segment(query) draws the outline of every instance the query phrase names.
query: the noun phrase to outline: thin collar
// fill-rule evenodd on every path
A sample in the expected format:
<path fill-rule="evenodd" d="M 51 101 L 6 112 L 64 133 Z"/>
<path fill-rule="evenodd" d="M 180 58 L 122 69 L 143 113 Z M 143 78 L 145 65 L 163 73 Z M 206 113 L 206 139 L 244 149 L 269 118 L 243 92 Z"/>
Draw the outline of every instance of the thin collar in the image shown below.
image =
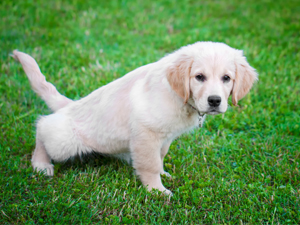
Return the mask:
<path fill-rule="evenodd" d="M 203 114 L 199 112 L 199 110 L 194 107 L 194 106 L 187 102 L 187 103 L 190 107 L 196 111 L 197 111 L 197 112 L 199 116 L 199 127 L 202 127 L 203 125 L 203 123 L 206 115 L 204 112 Z"/>
<path fill-rule="evenodd" d="M 201 117 L 202 117 L 206 114 L 204 112 L 203 114 L 199 112 L 199 110 L 194 107 L 194 106 L 187 102 L 187 103 L 190 107 L 196 111 L 197 111 L 198 115 Z"/>

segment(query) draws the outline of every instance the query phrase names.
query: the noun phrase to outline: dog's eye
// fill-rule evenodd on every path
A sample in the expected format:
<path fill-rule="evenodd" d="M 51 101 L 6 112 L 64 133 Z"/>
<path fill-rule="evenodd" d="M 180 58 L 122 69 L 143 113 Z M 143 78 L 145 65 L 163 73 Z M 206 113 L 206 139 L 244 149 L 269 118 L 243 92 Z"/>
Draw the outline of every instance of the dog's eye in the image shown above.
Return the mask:
<path fill-rule="evenodd" d="M 204 82 L 206 79 L 206 78 L 203 74 L 200 74 L 195 77 L 198 81 Z"/>
<path fill-rule="evenodd" d="M 224 75 L 222 78 L 222 80 L 225 84 L 225 82 L 229 82 L 231 78 L 227 75 Z"/>

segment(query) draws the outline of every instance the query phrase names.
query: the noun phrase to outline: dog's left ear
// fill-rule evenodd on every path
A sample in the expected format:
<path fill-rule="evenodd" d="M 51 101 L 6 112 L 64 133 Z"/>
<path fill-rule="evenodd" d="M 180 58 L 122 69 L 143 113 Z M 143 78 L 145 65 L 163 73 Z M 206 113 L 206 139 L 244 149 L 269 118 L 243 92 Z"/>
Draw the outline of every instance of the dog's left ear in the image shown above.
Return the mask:
<path fill-rule="evenodd" d="M 186 55 L 182 55 L 168 68 L 166 73 L 167 79 L 171 87 L 184 101 L 186 104 L 190 96 L 190 88 L 189 81 L 191 69 L 193 61 L 193 57 Z"/>
<path fill-rule="evenodd" d="M 253 67 L 251 67 L 247 61 L 245 56 L 243 56 L 243 51 L 239 50 L 237 50 L 235 61 L 236 69 L 235 78 L 232 91 L 232 104 L 236 106 L 239 100 L 243 98 L 250 90 L 253 84 L 257 79 L 258 81 L 258 75 Z"/>

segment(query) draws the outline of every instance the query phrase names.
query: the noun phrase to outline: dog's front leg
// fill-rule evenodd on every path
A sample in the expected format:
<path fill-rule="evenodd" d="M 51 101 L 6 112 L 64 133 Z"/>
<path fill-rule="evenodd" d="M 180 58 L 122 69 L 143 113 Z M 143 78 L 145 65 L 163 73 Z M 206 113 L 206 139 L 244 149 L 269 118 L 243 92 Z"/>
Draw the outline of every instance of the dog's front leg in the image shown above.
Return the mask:
<path fill-rule="evenodd" d="M 164 143 L 161 149 L 161 159 L 162 165 L 161 170 L 161 174 L 167 176 L 167 177 L 171 177 L 171 176 L 168 172 L 164 171 L 164 163 L 163 165 L 164 158 L 168 151 L 172 141 L 168 141 Z"/>
<path fill-rule="evenodd" d="M 162 184 L 160 174 L 163 169 L 162 167 L 161 150 L 163 142 L 155 133 L 151 132 L 143 132 L 131 139 L 131 151 L 133 163 L 133 167 L 136 169 L 136 173 L 140 178 L 142 182 L 147 188 L 150 192 L 153 189 L 157 189 L 167 194 L 172 194 L 172 192 L 166 189 Z"/>

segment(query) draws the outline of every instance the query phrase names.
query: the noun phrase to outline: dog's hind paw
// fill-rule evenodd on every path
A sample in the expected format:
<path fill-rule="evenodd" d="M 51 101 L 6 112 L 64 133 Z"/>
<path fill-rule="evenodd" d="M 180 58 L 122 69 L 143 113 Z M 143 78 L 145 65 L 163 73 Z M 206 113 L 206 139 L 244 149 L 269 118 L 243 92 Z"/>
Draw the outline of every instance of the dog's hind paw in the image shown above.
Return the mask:
<path fill-rule="evenodd" d="M 45 175 L 49 176 L 53 176 L 54 174 L 54 166 L 53 164 L 38 162 L 32 162 L 32 165 L 35 171 L 44 173 Z"/>

